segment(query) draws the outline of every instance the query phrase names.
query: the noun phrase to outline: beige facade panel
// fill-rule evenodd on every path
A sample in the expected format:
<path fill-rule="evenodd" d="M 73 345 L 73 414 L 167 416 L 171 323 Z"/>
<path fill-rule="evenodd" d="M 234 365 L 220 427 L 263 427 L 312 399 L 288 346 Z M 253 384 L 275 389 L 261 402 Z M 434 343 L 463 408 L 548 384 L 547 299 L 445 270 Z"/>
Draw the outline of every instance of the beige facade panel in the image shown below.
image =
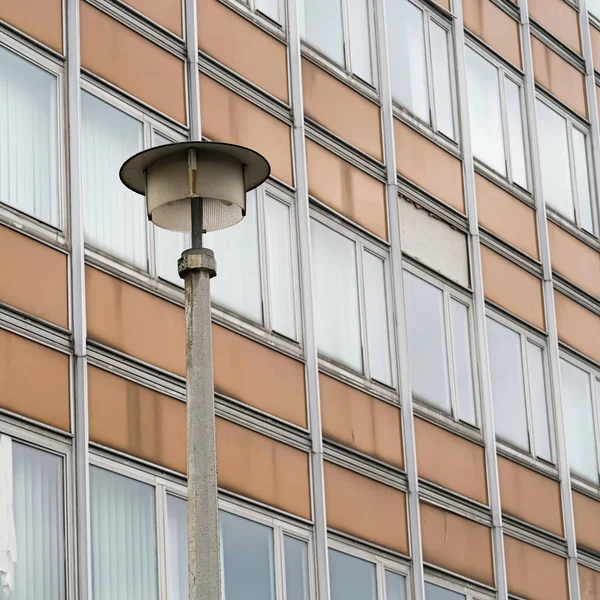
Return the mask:
<path fill-rule="evenodd" d="M 545 323 L 543 301 L 542 282 L 536 277 L 489 248 L 482 245 L 481 250 L 484 291 L 486 298 L 541 329 L 545 329 Z"/>
<path fill-rule="evenodd" d="M 558 482 L 498 455 L 501 502 L 503 512 L 562 537 L 563 530 L 560 487 Z"/>
<path fill-rule="evenodd" d="M 66 255 L 13 230 L 0 226 L 0 256 L 11 258 L 3 261 L 0 279 L 0 301 L 35 316 L 65 328 L 69 328 L 68 305 L 68 261 Z"/>
<path fill-rule="evenodd" d="M 311 519 L 311 510 L 309 472 L 309 454 L 223 419 L 217 417 L 216 426 L 218 475 L 218 483 L 220 487 L 251 498 L 307 519 Z"/>
<path fill-rule="evenodd" d="M 409 551 L 405 493 L 331 463 L 324 462 L 324 472 L 327 519 L 328 527 L 354 536 L 407 555 Z"/>
<path fill-rule="evenodd" d="M 596 297 L 600 297 L 600 253 L 584 243 L 580 241 L 565 230 L 552 222 L 548 222 L 548 228 L 552 268 L 564 277 Z"/>
<path fill-rule="evenodd" d="M 200 94 L 203 128 L 203 135 L 214 141 L 226 142 L 247 146 L 263 154 L 271 164 L 272 175 L 293 186 L 293 174 L 290 127 L 253 104 L 205 75 L 200 74 Z"/>
<path fill-rule="evenodd" d="M 81 66 L 117 86 L 158 110 L 185 124 L 187 120 L 185 82 L 185 63 L 181 60 L 115 20 L 85 1 L 80 1 L 81 54 Z"/>
<path fill-rule="evenodd" d="M 15 27 L 58 52 L 63 53 L 63 37 L 62 0 L 46 0 L 42 3 L 37 0 L 3 0 L 0 4 L 0 19 Z"/>
<path fill-rule="evenodd" d="M 501 9 L 491 0 L 463 0 L 463 11 L 465 27 L 475 34 L 507 60 L 520 69 L 522 65 L 519 28 L 518 22 Z"/>
<path fill-rule="evenodd" d="M 400 413 L 399 408 L 369 395 L 324 374 L 320 374 L 319 382 L 323 436 L 363 453 L 368 454 L 402 469 L 404 465 Z"/>
<path fill-rule="evenodd" d="M 531 39 L 535 81 L 585 118 L 588 116 L 585 87 L 584 75 L 538 39 L 532 36 Z"/>
<path fill-rule="evenodd" d="M 152 20 L 181 38 L 183 35 L 182 12 L 182 6 L 183 2 L 180 0 L 123 0 L 129 5 Z"/>
<path fill-rule="evenodd" d="M 375 179 L 310 139 L 306 139 L 307 164 L 309 192 L 311 195 L 381 238 L 387 240 L 387 223 L 385 189 L 384 184 Z"/>
<path fill-rule="evenodd" d="M 86 270 L 86 294 L 88 337 L 94 340 L 173 373 L 185 376 L 185 326 L 184 309 L 136 287 L 88 266 Z"/>
<path fill-rule="evenodd" d="M 537 239 L 536 216 L 534 210 L 480 174 L 476 173 L 475 177 L 476 195 L 479 224 L 533 258 L 539 261 L 539 255 Z"/>
<path fill-rule="evenodd" d="M 0 408 L 2 408 L 65 431 L 70 431 L 70 369 L 68 356 L 47 347 L 4 330 L 0 329 Z"/>
<path fill-rule="evenodd" d="M 504 537 L 505 555 L 508 587 L 509 593 L 530 600 L 569 600 L 567 566 L 566 559 L 505 535 Z"/>
<path fill-rule="evenodd" d="M 555 291 L 555 303 L 558 334 L 560 340 L 596 361 L 600 363 L 600 317 L 564 295 Z"/>
<path fill-rule="evenodd" d="M 418 476 L 483 504 L 488 504 L 484 449 L 480 446 L 431 423 L 419 418 L 414 419 L 415 428 Z"/>
<path fill-rule="evenodd" d="M 600 599 L 600 572 L 595 571 L 579 564 L 578 568 L 579 572 L 579 581 L 581 600 L 596 600 Z"/>
<path fill-rule="evenodd" d="M 488 527 L 429 504 L 421 503 L 420 508 L 421 531 L 424 561 L 488 585 L 494 586 L 493 557 L 492 553 L 491 532 Z"/>
<path fill-rule="evenodd" d="M 579 23 L 579 13 L 569 4 L 564 0 L 529 0 L 528 5 L 530 16 L 547 30 L 554 35 L 578 54 L 582 53 Z"/>
<path fill-rule="evenodd" d="M 213 350 L 215 390 L 301 427 L 307 428 L 307 418 L 304 379 L 304 367 L 302 363 L 218 325 L 213 325 Z"/>
<path fill-rule="evenodd" d="M 184 402 L 159 393 L 101 369 L 89 366 L 88 373 L 89 422 L 90 440 L 95 442 L 181 473 L 186 473 L 186 406 Z"/>
<path fill-rule="evenodd" d="M 596 552 L 600 552 L 600 502 L 574 490 L 572 494 L 577 544 Z"/>
<path fill-rule="evenodd" d="M 307 59 L 302 59 L 302 70 L 303 94 L 305 115 L 322 125 L 340 137 L 378 160 L 382 161 L 382 140 L 380 118 L 380 111 L 378 106 Z"/>
<path fill-rule="evenodd" d="M 284 44 L 226 6 L 219 0 L 198 0 L 197 13 L 199 49 L 284 102 L 289 104 L 287 68 L 287 52 Z"/>
<path fill-rule="evenodd" d="M 594 67 L 596 71 L 600 71 L 600 31 L 594 26 L 590 23 L 589 30 L 590 28 L 590 33 L 592 49 L 592 56 Z"/>
<path fill-rule="evenodd" d="M 450 0 L 434 0 L 437 4 L 441 6 L 448 11 L 451 11 L 451 7 Z"/>
<path fill-rule="evenodd" d="M 394 132 L 396 152 L 396 166 L 398 172 L 439 199 L 461 212 L 465 212 L 461 161 L 456 158 L 414 130 L 397 119 L 394 119 Z"/>

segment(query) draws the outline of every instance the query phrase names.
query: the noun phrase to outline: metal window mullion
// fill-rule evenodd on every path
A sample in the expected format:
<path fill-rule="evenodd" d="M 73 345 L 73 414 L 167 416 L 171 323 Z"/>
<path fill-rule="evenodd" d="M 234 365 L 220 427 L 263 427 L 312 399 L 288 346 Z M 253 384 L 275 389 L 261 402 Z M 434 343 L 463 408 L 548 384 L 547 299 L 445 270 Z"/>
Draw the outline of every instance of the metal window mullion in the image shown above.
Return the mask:
<path fill-rule="evenodd" d="M 187 92 L 189 115 L 189 137 L 190 141 L 201 141 L 201 120 L 199 86 L 199 66 L 198 61 L 199 51 L 197 21 L 197 7 L 196 0 L 184 0 L 185 16 L 187 82 L 188 87 Z"/>
<path fill-rule="evenodd" d="M 263 326 L 268 331 L 272 332 L 271 305 L 269 270 L 269 261 L 268 257 L 266 235 L 267 237 L 265 207 L 265 191 L 263 186 L 256 191 L 257 230 L 259 250 L 259 270 L 260 284 L 262 299 Z"/>
<path fill-rule="evenodd" d="M 159 600 L 167 600 L 168 596 L 167 581 L 167 537 L 168 533 L 167 528 L 167 504 L 166 491 L 163 485 L 155 485 L 155 513 L 156 517 L 155 521 L 156 531 L 157 550 L 156 554 L 157 560 L 157 575 L 159 591 Z"/>
<path fill-rule="evenodd" d="M 535 460 L 537 457 L 535 441 L 533 414 L 531 401 L 530 376 L 528 354 L 528 349 L 527 345 L 529 341 L 525 335 L 520 334 L 520 338 L 522 358 L 522 364 L 526 412 L 528 436 L 529 436 L 529 452 Z"/>
<path fill-rule="evenodd" d="M 422 9 L 423 17 L 425 45 L 426 65 L 427 72 L 428 94 L 430 109 L 430 120 L 433 131 L 437 132 L 437 116 L 434 87 L 433 74 L 433 69 L 431 53 L 430 30 L 430 16 L 427 10 Z"/>
<path fill-rule="evenodd" d="M 153 279 L 157 279 L 158 276 L 155 231 L 152 222 L 148 219 L 146 219 L 146 234 L 147 256 L 147 266 L 149 275 Z M 143 124 L 143 141 L 144 149 L 150 149 L 153 145 L 153 130 L 152 125 L 148 117 L 144 117 Z"/>
<path fill-rule="evenodd" d="M 367 380 L 371 380 L 370 356 L 368 344 L 368 334 L 367 313 L 364 274 L 364 253 L 367 251 L 365 247 L 360 241 L 356 240 L 355 243 L 356 269 L 359 310 L 359 315 L 361 334 L 362 357 L 363 365 L 362 373 Z"/>
<path fill-rule="evenodd" d="M 281 525 L 275 524 L 272 530 L 273 536 L 273 564 L 275 588 L 275 596 L 276 600 L 286 600 L 285 579 L 284 547 L 283 538 L 283 530 Z"/>
<path fill-rule="evenodd" d="M 506 177 L 513 184 L 512 159 L 510 152 L 510 144 L 508 126 L 508 120 L 505 87 L 505 80 L 506 76 L 503 70 L 495 65 L 498 73 L 500 99 L 503 143 L 505 158 Z"/>
<path fill-rule="evenodd" d="M 376 588 L 377 586 L 376 600 L 387 600 L 387 596 L 385 586 L 385 573 L 383 563 L 378 559 L 375 564 L 376 570 Z"/>
<path fill-rule="evenodd" d="M 349 10 L 348 1 L 350 0 L 338 0 L 341 2 L 342 10 L 343 47 L 344 55 L 344 69 L 351 75 L 353 74 L 352 67 L 350 44 Z"/>

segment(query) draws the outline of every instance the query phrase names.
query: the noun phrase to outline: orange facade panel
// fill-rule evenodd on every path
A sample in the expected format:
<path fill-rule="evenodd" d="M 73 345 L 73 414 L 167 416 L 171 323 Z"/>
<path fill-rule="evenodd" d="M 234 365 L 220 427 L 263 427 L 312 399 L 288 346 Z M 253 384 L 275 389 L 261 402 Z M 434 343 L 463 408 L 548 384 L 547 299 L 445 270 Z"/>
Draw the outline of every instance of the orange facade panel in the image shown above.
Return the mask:
<path fill-rule="evenodd" d="M 460 161 L 442 148 L 399 120 L 394 118 L 394 133 L 396 152 L 396 168 L 399 173 L 439 199 L 461 212 L 465 212 L 463 189 L 462 165 Z"/>
<path fill-rule="evenodd" d="M 450 0 L 434 0 L 437 4 L 441 6 L 448 11 L 451 11 L 451 5 Z"/>
<path fill-rule="evenodd" d="M 597 362 L 600 362 L 600 321 L 600 316 L 590 311 L 561 293 L 555 291 L 555 304 L 558 333 L 559 339 L 568 345 L 588 356 Z"/>
<path fill-rule="evenodd" d="M 592 58 L 595 70 L 600 72 L 600 31 L 594 26 L 590 23 L 589 27 L 590 31 L 591 44 L 592 48 Z"/>
<path fill-rule="evenodd" d="M 484 449 L 478 445 L 420 418 L 414 418 L 415 429 L 418 476 L 483 504 L 487 504 L 487 488 Z"/>
<path fill-rule="evenodd" d="M 287 52 L 284 44 L 226 6 L 219 0 L 199 0 L 197 8 L 198 36 L 199 49 L 284 102 L 289 104 L 287 68 Z"/>
<path fill-rule="evenodd" d="M 537 238 L 536 217 L 534 210 L 480 174 L 475 173 L 476 198 L 477 202 L 479 224 L 491 232 L 538 261 L 539 257 Z"/>
<path fill-rule="evenodd" d="M 600 552 L 600 502 L 586 495 L 573 491 L 572 495 L 577 544 L 590 550 L 597 553 Z"/>
<path fill-rule="evenodd" d="M 65 431 L 70 431 L 70 373 L 69 356 L 4 330 L 0 329 L 0 408 L 5 409 Z"/>
<path fill-rule="evenodd" d="M 187 122 L 185 79 L 185 62 L 156 45 L 85 1 L 80 1 L 81 54 L 81 65 L 95 74 L 126 91 L 156 109 L 184 124 Z"/>
<path fill-rule="evenodd" d="M 103 272 L 88 266 L 86 270 L 86 294 L 88 337 L 141 360 L 181 376 L 185 376 L 185 326 L 184 309 Z"/>
<path fill-rule="evenodd" d="M 578 54 L 582 54 L 579 24 L 579 13 L 569 4 L 564 0 L 529 0 L 528 5 L 530 16 L 547 30 L 568 46 Z"/>
<path fill-rule="evenodd" d="M 505 513 L 527 522 L 562 537 L 563 530 L 560 487 L 558 482 L 507 459 L 499 456 L 498 462 L 502 511 Z"/>
<path fill-rule="evenodd" d="M 306 139 L 306 147 L 309 193 L 316 198 L 381 238 L 387 240 L 387 223 L 385 189 L 384 184 L 365 173 L 310 139 Z"/>
<path fill-rule="evenodd" d="M 447 570 L 483 583 L 492 586 L 494 585 L 494 578 L 491 533 L 488 527 L 429 504 L 420 503 L 420 512 L 421 530 L 424 561 Z"/>
<path fill-rule="evenodd" d="M 181 473 L 186 473 L 186 407 L 185 403 L 98 368 L 90 366 L 88 372 L 89 429 L 91 440 L 95 442 Z"/>
<path fill-rule="evenodd" d="M 319 382 L 323 436 L 327 438 L 401 468 L 404 466 L 403 454 L 400 411 L 399 407 L 377 399 L 357 389 L 321 373 L 319 377 Z"/>
<path fill-rule="evenodd" d="M 504 540 L 508 589 L 511 594 L 530 600 L 569 600 L 567 568 L 566 559 L 505 535 Z"/>
<path fill-rule="evenodd" d="M 346 141 L 380 161 L 383 160 L 382 153 L 382 143 L 380 117 L 380 111 L 378 106 L 307 59 L 302 59 L 303 94 L 305 115 L 322 125 Z"/>
<path fill-rule="evenodd" d="M 311 510 L 309 472 L 309 457 L 307 453 L 218 417 L 216 423 L 218 475 L 218 483 L 220 487 L 251 498 L 307 519 L 311 519 Z"/>
<path fill-rule="evenodd" d="M 203 134 L 213 141 L 228 142 L 248 146 L 263 154 L 271 164 L 272 175 L 293 186 L 293 174 L 290 127 L 257 106 L 231 91 L 206 75 L 200 74 L 200 94 L 203 123 Z"/>
<path fill-rule="evenodd" d="M 409 550 L 406 509 L 406 497 L 403 492 L 385 485 L 329 462 L 325 462 L 324 466 L 327 521 L 329 527 L 407 555 Z"/>
<path fill-rule="evenodd" d="M 0 226 L 0 256 L 10 257 L 10 260 L 4 260 L 0 280 L 0 301 L 25 312 L 65 328 L 69 328 L 68 303 L 68 260 L 66 255 L 13 230 Z"/>
<path fill-rule="evenodd" d="M 578 566 L 579 576 L 580 596 L 582 600 L 598 600 L 600 597 L 600 572 L 588 568 L 581 565 Z"/>
<path fill-rule="evenodd" d="M 541 280 L 482 244 L 481 251 L 484 292 L 486 298 L 541 329 L 545 329 L 542 284 Z"/>
<path fill-rule="evenodd" d="M 182 0 L 123 0 L 129 5 L 155 22 L 181 38 L 183 37 Z"/>

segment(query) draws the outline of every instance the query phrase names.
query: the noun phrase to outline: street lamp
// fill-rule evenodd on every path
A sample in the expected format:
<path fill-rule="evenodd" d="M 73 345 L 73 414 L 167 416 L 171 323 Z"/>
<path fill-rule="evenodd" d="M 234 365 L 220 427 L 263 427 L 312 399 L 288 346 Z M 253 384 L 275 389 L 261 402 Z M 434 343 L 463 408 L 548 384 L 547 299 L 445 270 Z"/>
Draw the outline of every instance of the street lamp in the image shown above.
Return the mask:
<path fill-rule="evenodd" d="M 247 192 L 262 184 L 270 174 L 270 166 L 264 157 L 250 149 L 235 145 L 210 142 L 186 142 L 161 146 L 138 153 L 123 164 L 120 171 L 121 181 L 129 188 L 146 197 L 148 217 L 156 226 L 173 231 L 192 233 L 192 247 L 183 252 L 178 262 L 179 275 L 185 280 L 187 428 L 188 526 L 188 572 L 190 600 L 222 600 L 221 591 L 215 425 L 210 298 L 210 278 L 216 276 L 216 264 L 213 252 L 202 245 L 202 233 L 225 228 L 240 222 L 245 214 Z"/>

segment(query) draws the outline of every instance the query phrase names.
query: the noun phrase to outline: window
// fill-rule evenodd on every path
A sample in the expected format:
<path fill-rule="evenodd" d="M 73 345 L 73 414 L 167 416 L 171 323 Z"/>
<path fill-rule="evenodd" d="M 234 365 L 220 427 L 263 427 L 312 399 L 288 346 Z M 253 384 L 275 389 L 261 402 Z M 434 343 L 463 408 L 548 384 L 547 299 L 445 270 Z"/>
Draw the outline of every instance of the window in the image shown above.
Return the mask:
<path fill-rule="evenodd" d="M 206 245 L 214 251 L 217 264 L 217 277 L 211 281 L 211 293 L 214 304 L 291 340 L 298 340 L 297 304 L 298 290 L 295 253 L 296 243 L 294 214 L 291 201 L 284 195 L 263 187 L 248 194 L 246 216 L 234 227 L 206 234 Z"/>
<path fill-rule="evenodd" d="M 466 58 L 467 90 L 469 102 L 469 115 L 473 155 L 499 174 L 524 189 L 528 189 L 523 114 L 522 84 L 504 68 L 482 56 L 472 48 L 466 47 Z"/>
<path fill-rule="evenodd" d="M 435 584 L 429 582 L 425 582 L 425 600 L 466 600 L 466 596 L 463 594 L 457 592 Z"/>
<path fill-rule="evenodd" d="M 416 400 L 449 414 L 455 419 L 473 425 L 477 423 L 471 343 L 470 304 L 467 298 L 433 278 L 405 269 L 403 273 L 412 392 Z"/>
<path fill-rule="evenodd" d="M 543 197 L 546 205 L 591 234 L 595 234 L 594 209 L 595 198 L 591 176 L 589 137 L 587 129 L 580 125 L 571 117 L 556 109 L 544 100 L 538 98 L 536 102 L 536 110 L 538 126 L 538 143 L 539 147 Z"/>
<path fill-rule="evenodd" d="M 58 76 L 6 48 L 0 46 L 0 164 L 0 201 L 57 228 L 61 227 L 59 124 Z"/>
<path fill-rule="evenodd" d="M 301 37 L 305 42 L 351 74 L 370 84 L 374 84 L 374 72 L 372 47 L 373 27 L 369 0 L 299 0 Z"/>
<path fill-rule="evenodd" d="M 388 26 L 388 44 L 392 94 L 393 100 L 436 131 L 453 140 L 455 139 L 452 78 L 451 73 L 451 52 L 449 26 L 435 17 L 429 11 L 414 4 L 409 0 L 386 0 L 386 19 Z"/>
<path fill-rule="evenodd" d="M 545 354 L 542 342 L 523 331 L 512 328 L 495 317 L 487 316 L 487 335 L 496 436 L 503 441 L 538 458 L 552 463 L 552 452 L 546 389 L 546 379 Z"/>
<path fill-rule="evenodd" d="M 311 227 L 316 338 L 319 352 L 324 356 L 383 384 L 393 386 L 389 319 L 388 272 L 385 253 L 345 228 L 326 224 L 315 216 L 311 220 Z"/>
<path fill-rule="evenodd" d="M 587 6 L 589 14 L 595 16 L 596 18 L 600 18 L 600 0 L 587 0 Z"/>
<path fill-rule="evenodd" d="M 260 13 L 276 23 L 282 25 L 284 18 L 284 12 L 282 4 L 280 0 L 239 0 L 253 11 Z"/>

